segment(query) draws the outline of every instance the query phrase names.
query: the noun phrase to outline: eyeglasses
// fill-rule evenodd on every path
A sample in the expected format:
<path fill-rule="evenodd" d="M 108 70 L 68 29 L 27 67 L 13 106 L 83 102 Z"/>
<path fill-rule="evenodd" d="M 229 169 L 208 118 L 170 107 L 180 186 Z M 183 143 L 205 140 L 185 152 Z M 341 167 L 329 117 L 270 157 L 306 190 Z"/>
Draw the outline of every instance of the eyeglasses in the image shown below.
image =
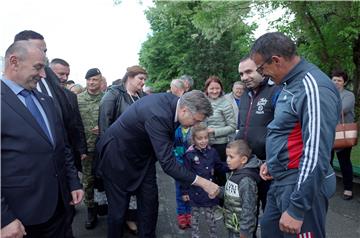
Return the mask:
<path fill-rule="evenodd" d="M 271 61 L 272 56 L 271 56 L 267 58 L 261 65 L 256 68 L 256 71 L 261 75 L 263 75 L 263 69 L 264 71 L 263 67 L 264 65 L 270 61 Z"/>

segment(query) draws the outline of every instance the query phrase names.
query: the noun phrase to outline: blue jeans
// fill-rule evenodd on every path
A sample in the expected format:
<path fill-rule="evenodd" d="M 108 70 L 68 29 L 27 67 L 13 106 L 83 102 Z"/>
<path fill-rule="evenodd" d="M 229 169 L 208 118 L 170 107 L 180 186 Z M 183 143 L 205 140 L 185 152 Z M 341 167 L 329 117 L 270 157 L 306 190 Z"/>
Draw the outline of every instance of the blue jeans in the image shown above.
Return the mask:
<path fill-rule="evenodd" d="M 177 181 L 175 181 L 176 193 L 176 205 L 177 205 L 176 209 L 177 211 L 177 215 L 190 214 L 191 214 L 191 207 L 189 202 L 184 202 L 182 199 L 182 193 L 180 187 L 180 183 Z"/>

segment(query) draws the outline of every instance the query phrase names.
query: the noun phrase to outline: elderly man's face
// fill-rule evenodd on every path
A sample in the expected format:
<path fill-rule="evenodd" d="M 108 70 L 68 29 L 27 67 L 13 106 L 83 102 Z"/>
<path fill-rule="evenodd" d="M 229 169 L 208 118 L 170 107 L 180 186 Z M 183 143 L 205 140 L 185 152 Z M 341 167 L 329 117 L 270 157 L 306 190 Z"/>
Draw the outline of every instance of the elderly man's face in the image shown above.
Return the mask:
<path fill-rule="evenodd" d="M 183 89 L 179 88 L 174 85 L 170 85 L 170 89 L 171 93 L 179 97 L 183 95 L 185 91 Z"/>
<path fill-rule="evenodd" d="M 38 82 L 43 77 L 45 77 L 45 73 L 44 69 L 45 63 L 45 57 L 44 53 L 37 48 L 32 48 L 28 50 L 28 54 L 25 59 L 20 59 L 17 55 L 10 56 L 9 60 L 12 66 L 16 67 L 16 73 L 14 81 L 26 89 L 31 90 L 35 89 Z"/>
<path fill-rule="evenodd" d="M 235 84 L 237 85 L 234 85 L 232 90 L 234 95 L 236 98 L 240 98 L 243 93 L 245 88 L 244 89 L 244 85 L 239 84 Z"/>

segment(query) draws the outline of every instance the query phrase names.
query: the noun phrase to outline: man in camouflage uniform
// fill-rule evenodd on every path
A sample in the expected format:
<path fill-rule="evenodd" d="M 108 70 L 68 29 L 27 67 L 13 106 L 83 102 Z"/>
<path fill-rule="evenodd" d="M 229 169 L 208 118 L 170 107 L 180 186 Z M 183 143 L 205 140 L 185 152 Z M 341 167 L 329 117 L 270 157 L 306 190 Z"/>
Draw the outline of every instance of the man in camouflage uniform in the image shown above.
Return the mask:
<path fill-rule="evenodd" d="M 102 77 L 100 70 L 96 68 L 92 68 L 87 72 L 85 77 L 87 86 L 85 91 L 78 95 L 78 102 L 79 108 L 85 131 L 85 135 L 87 144 L 87 152 L 86 157 L 82 159 L 83 184 L 85 192 L 85 197 L 84 202 L 88 209 L 88 216 L 85 225 L 85 229 L 92 229 L 96 226 L 97 220 L 96 208 L 94 200 L 94 175 L 92 168 L 95 152 L 95 142 L 99 132 L 98 126 L 99 106 L 102 97 L 104 93 L 101 91 Z"/>

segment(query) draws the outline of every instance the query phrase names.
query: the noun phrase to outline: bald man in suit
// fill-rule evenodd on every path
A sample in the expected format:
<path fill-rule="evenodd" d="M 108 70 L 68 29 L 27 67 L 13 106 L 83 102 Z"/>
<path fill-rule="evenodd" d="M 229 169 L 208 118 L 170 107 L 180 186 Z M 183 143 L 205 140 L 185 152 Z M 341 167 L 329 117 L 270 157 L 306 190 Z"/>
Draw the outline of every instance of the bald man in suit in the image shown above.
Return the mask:
<path fill-rule="evenodd" d="M 5 70 L 1 82 L 1 205 L 1 237 L 8 237 L 50 237 L 65 237 L 65 211 L 70 204 L 78 204 L 82 200 L 83 194 L 71 154 L 67 145 L 61 118 L 55 108 L 52 100 L 49 96 L 42 94 L 35 90 L 37 82 L 44 76 L 45 55 L 39 48 L 26 41 L 19 41 L 12 44 L 7 50 L 5 56 Z"/>

